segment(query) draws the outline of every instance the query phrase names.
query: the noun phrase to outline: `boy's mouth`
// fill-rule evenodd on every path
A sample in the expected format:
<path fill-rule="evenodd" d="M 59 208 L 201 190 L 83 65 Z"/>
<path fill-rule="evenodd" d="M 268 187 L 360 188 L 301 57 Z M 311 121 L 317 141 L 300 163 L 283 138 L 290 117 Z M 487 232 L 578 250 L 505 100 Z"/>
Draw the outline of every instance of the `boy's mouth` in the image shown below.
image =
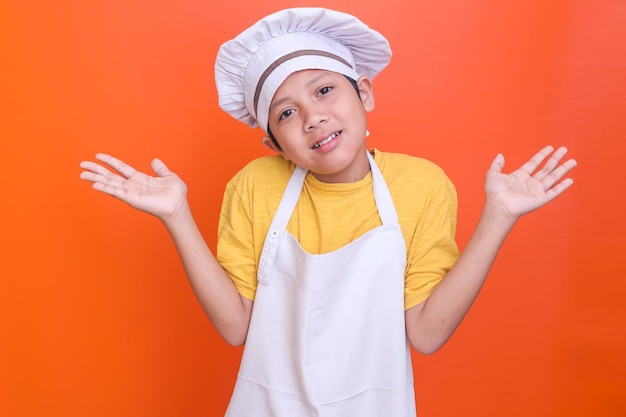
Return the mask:
<path fill-rule="evenodd" d="M 325 139 L 313 145 L 312 149 L 316 149 L 328 143 L 338 136 L 343 132 L 341 131 L 340 131 L 332 134 Z"/>

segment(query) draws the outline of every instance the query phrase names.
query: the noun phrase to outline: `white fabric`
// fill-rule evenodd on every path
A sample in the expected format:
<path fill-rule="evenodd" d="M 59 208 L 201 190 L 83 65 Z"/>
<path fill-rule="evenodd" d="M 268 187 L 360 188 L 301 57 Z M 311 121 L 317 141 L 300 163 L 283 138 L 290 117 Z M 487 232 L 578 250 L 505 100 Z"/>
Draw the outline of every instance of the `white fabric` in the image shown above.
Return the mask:
<path fill-rule="evenodd" d="M 270 228 L 262 254 L 258 277 L 259 281 L 249 331 L 238 377 L 232 398 L 226 413 L 226 417 L 352 417 L 415 417 L 415 405 L 411 359 L 405 331 L 403 294 L 406 251 L 395 209 L 385 182 L 369 152 L 374 193 L 382 224 L 339 250 L 319 255 L 307 254 L 285 228 L 300 195 L 306 171 L 299 167 L 295 169 Z"/>
<path fill-rule="evenodd" d="M 253 127 L 260 126 L 267 131 L 269 105 L 277 89 L 291 73 L 306 69 L 321 69 L 337 72 L 355 79 L 362 75 L 374 78 L 389 62 L 391 55 L 389 44 L 381 34 L 370 28 L 352 15 L 323 8 L 293 8 L 277 12 L 262 19 L 220 47 L 215 64 L 215 77 L 220 107 L 235 118 Z"/>

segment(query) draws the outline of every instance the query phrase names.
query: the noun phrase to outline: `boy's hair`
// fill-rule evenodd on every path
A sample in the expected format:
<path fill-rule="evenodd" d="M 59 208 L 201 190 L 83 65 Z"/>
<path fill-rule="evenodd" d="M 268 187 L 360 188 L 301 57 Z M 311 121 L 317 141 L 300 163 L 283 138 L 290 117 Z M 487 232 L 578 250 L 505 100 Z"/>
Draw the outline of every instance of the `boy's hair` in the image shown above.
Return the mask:
<path fill-rule="evenodd" d="M 357 81 L 350 77 L 346 75 L 343 76 L 351 83 L 355 90 L 360 100 L 362 98 L 361 97 Z M 271 131 L 269 125 L 269 121 L 268 123 L 267 130 L 267 134 L 271 140 L 278 150 L 282 150 L 275 137 Z"/>

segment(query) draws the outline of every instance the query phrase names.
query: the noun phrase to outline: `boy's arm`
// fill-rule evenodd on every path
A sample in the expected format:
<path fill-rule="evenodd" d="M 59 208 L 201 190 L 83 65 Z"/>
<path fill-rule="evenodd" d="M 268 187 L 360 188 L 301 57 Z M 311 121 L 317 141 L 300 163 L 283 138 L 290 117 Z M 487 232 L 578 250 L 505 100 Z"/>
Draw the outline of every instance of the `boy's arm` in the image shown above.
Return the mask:
<path fill-rule="evenodd" d="M 222 337 L 231 345 L 241 345 L 245 343 L 252 310 L 253 302 L 239 294 L 233 282 L 219 263 L 206 244 L 194 220 L 188 206 L 174 218 L 170 218 L 163 221 L 174 242 L 191 285 L 199 301 L 207 315 Z"/>
<path fill-rule="evenodd" d="M 406 311 L 406 319 L 407 335 L 411 344 L 417 351 L 427 354 L 434 353 L 446 342 L 456 329 L 473 303 L 481 288 L 503 242 L 519 217 L 544 205 L 558 196 L 574 182 L 569 178 L 559 182 L 567 172 L 576 166 L 576 161 L 571 159 L 559 165 L 567 150 L 563 148 L 558 149 L 540 170 L 536 171 L 552 152 L 552 147 L 546 147 L 538 153 L 518 170 L 508 175 L 502 174 L 504 159 L 500 154 L 492 163 L 485 180 L 486 202 L 475 230 L 459 258 L 427 300 Z"/>
<path fill-rule="evenodd" d="M 103 154 L 99 154 L 95 157 L 102 163 L 108 165 L 114 172 L 101 164 L 87 161 L 81 163 L 82 169 L 81 178 L 93 183 L 93 188 L 122 200 L 135 208 L 153 215 L 162 221 L 170 234 L 178 251 L 192 288 L 206 313 L 220 334 L 229 344 L 236 345 L 244 344 L 246 338 L 253 302 L 239 295 L 235 285 L 220 265 L 206 244 L 194 220 L 186 198 L 187 187 L 181 179 L 156 158 L 151 164 L 156 176 L 152 177 L 138 171 L 116 158 Z"/>

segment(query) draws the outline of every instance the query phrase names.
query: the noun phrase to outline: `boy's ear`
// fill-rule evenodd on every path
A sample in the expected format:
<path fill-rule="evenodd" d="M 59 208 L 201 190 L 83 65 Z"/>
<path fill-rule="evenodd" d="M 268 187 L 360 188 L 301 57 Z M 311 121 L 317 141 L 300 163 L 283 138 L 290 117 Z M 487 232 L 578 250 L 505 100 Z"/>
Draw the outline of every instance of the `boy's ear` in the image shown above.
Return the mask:
<path fill-rule="evenodd" d="M 374 103 L 373 88 L 371 79 L 365 76 L 361 76 L 357 81 L 357 85 L 359 89 L 360 96 L 363 103 L 366 111 L 370 111 L 374 110 Z"/>
<path fill-rule="evenodd" d="M 267 136 L 263 136 L 261 140 L 263 145 L 270 150 L 277 153 L 282 154 L 282 151 L 275 144 L 270 137 L 266 135 Z"/>

